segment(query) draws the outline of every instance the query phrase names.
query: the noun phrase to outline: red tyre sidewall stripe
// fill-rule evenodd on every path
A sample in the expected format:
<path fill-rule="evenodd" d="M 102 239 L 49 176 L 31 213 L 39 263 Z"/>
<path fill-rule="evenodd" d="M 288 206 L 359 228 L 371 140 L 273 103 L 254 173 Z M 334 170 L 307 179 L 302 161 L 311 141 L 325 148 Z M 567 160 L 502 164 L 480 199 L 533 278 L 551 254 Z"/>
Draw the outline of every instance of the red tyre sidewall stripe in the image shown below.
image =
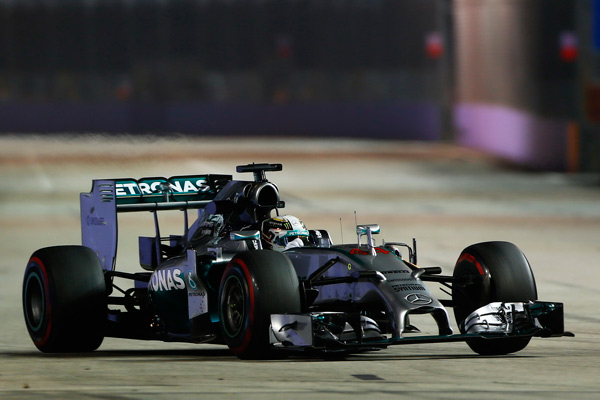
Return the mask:
<path fill-rule="evenodd" d="M 465 261 L 467 261 L 476 266 L 480 275 L 485 275 L 485 271 L 483 267 L 479 261 L 472 255 L 467 253 L 463 253 L 460 257 L 457 262 L 457 266 L 460 262 Z"/>
<path fill-rule="evenodd" d="M 248 326 L 245 332 L 244 336 L 240 345 L 236 347 L 231 349 L 235 353 L 239 353 L 244 351 L 248 346 L 252 337 L 252 332 L 254 321 L 255 299 L 254 286 L 252 278 L 249 269 L 242 259 L 238 259 L 235 261 L 239 267 L 240 266 L 244 273 L 248 286 L 248 290 L 250 303 L 248 313 L 249 311 L 249 317 Z"/>
<path fill-rule="evenodd" d="M 46 320 L 46 328 L 42 339 L 34 342 L 37 346 L 44 346 L 48 340 L 52 329 L 52 314 L 50 298 L 49 281 L 48 273 L 46 268 L 43 262 L 37 257 L 32 257 L 30 260 L 29 265 L 34 264 L 38 266 L 41 271 L 43 276 L 43 280 L 45 303 L 45 313 L 44 317 Z"/>

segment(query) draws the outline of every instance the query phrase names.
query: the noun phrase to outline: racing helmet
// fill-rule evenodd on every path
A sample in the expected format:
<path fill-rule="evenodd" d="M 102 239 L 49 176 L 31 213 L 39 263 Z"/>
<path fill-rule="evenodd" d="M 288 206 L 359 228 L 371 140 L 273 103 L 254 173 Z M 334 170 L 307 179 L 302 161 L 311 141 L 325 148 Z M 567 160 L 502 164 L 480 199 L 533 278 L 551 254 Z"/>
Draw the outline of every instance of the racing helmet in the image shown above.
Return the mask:
<path fill-rule="evenodd" d="M 261 231 L 261 235 L 263 242 L 265 248 L 281 251 L 296 247 L 301 247 L 309 244 L 309 232 L 303 222 L 297 217 L 289 215 L 285 215 L 266 219 L 262 224 Z"/>

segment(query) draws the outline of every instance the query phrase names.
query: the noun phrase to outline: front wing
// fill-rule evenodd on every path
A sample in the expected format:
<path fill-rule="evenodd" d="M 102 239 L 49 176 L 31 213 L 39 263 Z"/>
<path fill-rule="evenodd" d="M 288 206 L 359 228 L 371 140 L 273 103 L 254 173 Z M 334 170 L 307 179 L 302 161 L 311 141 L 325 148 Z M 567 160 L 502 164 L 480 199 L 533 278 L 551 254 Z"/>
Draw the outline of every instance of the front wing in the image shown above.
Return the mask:
<path fill-rule="evenodd" d="M 387 337 L 379 332 L 376 324 L 368 318 L 356 315 L 354 316 L 339 312 L 324 313 L 320 312 L 299 314 L 271 314 L 271 329 L 270 333 L 272 348 L 284 351 L 310 353 L 353 353 L 383 349 L 391 345 L 467 341 L 473 339 L 495 339 L 526 337 L 551 337 L 574 336 L 571 332 L 564 332 L 564 315 L 562 303 L 536 301 L 532 302 L 491 303 L 475 311 L 460 324 L 461 334 L 418 336 Z"/>

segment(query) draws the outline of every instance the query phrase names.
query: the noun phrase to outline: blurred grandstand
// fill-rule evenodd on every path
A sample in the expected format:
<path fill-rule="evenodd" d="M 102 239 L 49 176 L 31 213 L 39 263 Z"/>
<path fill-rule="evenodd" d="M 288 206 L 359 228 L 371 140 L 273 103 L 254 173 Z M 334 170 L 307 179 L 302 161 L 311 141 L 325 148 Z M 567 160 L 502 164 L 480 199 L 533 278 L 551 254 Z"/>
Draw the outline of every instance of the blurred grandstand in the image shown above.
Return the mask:
<path fill-rule="evenodd" d="M 176 132 L 206 135 L 316 135 L 423 140 L 453 140 L 492 151 L 512 160 L 541 169 L 595 170 L 598 137 L 594 112 L 597 50 L 593 38 L 599 0 L 74 0 L 0 0 L 0 132 Z M 524 138 L 528 146 L 515 148 Z"/>
<path fill-rule="evenodd" d="M 431 100 L 438 95 L 430 79 L 435 65 L 424 53 L 424 38 L 427 33 L 440 29 L 435 19 L 437 2 L 429 0 L 334 0 L 57 0 L 5 0 L 1 3 L 3 36 L 2 69 L 10 74 L 3 81 L 3 93 L 16 99 L 50 101 L 92 101 L 133 100 L 146 102 L 197 101 L 220 102 L 285 102 L 398 100 L 402 99 Z"/>

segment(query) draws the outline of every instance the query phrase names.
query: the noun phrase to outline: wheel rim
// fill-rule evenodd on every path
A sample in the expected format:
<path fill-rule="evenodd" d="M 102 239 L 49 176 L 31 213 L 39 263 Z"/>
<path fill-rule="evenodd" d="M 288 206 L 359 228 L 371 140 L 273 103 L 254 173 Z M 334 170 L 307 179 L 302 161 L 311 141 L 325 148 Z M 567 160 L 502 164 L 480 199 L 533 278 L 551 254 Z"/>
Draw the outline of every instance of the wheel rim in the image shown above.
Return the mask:
<path fill-rule="evenodd" d="M 26 283 L 25 298 L 25 312 L 28 325 L 32 330 L 37 331 L 41 328 L 43 322 L 45 310 L 44 291 L 40 277 L 35 272 L 29 275 Z"/>
<path fill-rule="evenodd" d="M 241 330 L 243 326 L 245 318 L 245 301 L 244 288 L 242 282 L 235 276 L 231 276 L 226 279 L 223 291 L 222 312 L 223 322 L 223 326 L 228 336 L 233 337 L 237 335 Z"/>

